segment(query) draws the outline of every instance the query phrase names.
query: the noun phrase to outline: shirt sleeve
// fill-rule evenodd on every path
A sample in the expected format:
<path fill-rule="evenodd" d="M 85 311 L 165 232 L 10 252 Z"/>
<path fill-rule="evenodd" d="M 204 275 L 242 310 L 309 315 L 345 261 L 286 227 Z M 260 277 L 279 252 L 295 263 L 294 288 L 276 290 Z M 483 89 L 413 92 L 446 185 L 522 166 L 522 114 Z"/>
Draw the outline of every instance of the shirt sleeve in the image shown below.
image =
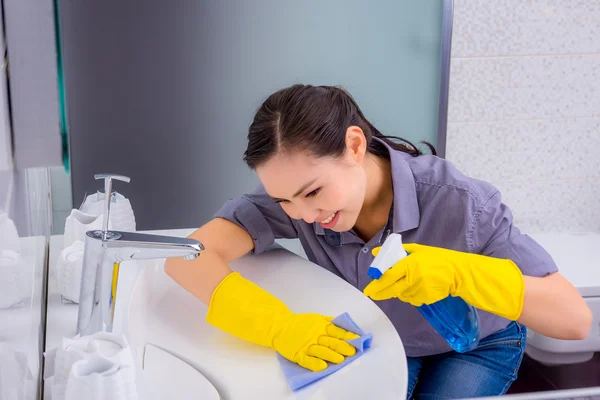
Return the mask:
<path fill-rule="evenodd" d="M 512 260 L 520 269 L 524 275 L 542 277 L 557 272 L 558 268 L 549 253 L 540 245 L 529 236 L 520 232 L 518 228 L 513 225 L 513 215 L 509 208 L 502 202 L 500 192 L 496 189 L 487 200 L 477 207 L 467 235 L 467 242 L 472 252 L 494 257 Z"/>
<path fill-rule="evenodd" d="M 248 232 L 254 240 L 254 248 L 251 253 L 256 254 L 262 253 L 266 248 L 274 243 L 274 240 L 282 238 L 289 239 L 298 238 L 297 230 L 293 221 L 283 210 L 280 205 L 273 200 L 266 192 L 263 186 L 261 184 L 255 191 L 236 198 L 229 199 L 213 216 L 215 218 L 224 218 L 236 224 Z"/>

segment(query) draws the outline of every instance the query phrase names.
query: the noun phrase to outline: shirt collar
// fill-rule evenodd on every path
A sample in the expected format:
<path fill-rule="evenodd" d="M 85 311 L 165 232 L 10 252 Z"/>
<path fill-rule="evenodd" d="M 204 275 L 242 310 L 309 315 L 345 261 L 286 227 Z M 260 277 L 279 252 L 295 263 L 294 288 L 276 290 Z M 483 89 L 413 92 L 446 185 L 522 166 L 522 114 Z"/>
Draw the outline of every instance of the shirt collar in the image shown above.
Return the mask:
<path fill-rule="evenodd" d="M 390 154 L 394 200 L 393 225 L 393 232 L 400 233 L 419 227 L 420 214 L 414 177 L 413 173 L 407 161 L 413 157 L 409 154 L 396 150 L 392 149 L 389 145 L 379 138 L 374 137 L 373 140 L 377 140 L 387 148 Z"/>
<path fill-rule="evenodd" d="M 419 226 L 420 216 L 414 177 L 411 169 L 406 160 L 413 157 L 406 153 L 392 149 L 389 145 L 379 138 L 373 136 L 373 139 L 383 144 L 390 153 L 390 157 L 394 198 L 393 221 L 392 228 L 394 232 L 399 233 L 413 229 Z M 324 229 L 320 223 L 316 222 L 314 224 L 315 233 L 322 235 L 324 234 Z"/>

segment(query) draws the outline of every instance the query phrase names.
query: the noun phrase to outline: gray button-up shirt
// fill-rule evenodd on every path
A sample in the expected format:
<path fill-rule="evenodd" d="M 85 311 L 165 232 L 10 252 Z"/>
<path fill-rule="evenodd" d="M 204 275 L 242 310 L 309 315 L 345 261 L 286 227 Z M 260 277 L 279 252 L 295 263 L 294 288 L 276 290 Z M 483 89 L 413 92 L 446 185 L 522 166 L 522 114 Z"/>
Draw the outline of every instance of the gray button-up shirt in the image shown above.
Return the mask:
<path fill-rule="evenodd" d="M 386 146 L 390 152 L 394 198 L 391 224 L 393 232 L 402 233 L 403 243 L 417 243 L 513 260 L 525 275 L 542 277 L 558 270 L 551 256 L 530 237 L 522 233 L 514 226 L 512 213 L 501 200 L 500 192 L 488 183 L 465 176 L 446 160 L 428 155 L 414 157 Z M 233 222 L 248 231 L 254 240 L 254 253 L 261 253 L 278 238 L 299 238 L 309 260 L 337 275 L 362 291 L 371 280 L 366 273 L 373 259 L 370 249 L 379 245 L 384 228 L 367 243 L 351 231 L 340 233 L 325 229 L 318 223 L 309 224 L 302 220 L 293 220 L 266 193 L 261 185 L 256 191 L 228 201 L 215 215 Z M 422 356 L 438 354 L 452 349 L 424 318 L 416 307 L 396 299 L 376 302 L 395 326 L 403 342 L 408 356 Z M 480 319 L 481 339 L 506 327 L 510 321 L 478 309 Z"/>

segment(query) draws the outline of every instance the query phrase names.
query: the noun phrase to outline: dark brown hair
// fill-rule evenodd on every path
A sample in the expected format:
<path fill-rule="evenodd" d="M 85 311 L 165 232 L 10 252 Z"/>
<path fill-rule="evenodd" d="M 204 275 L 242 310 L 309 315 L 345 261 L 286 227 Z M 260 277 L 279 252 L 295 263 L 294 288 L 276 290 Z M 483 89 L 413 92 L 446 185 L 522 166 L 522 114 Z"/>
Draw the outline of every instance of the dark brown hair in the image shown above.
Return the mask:
<path fill-rule="evenodd" d="M 361 128 L 367 140 L 369 152 L 378 156 L 389 158 L 389 153 L 386 148 L 372 137 L 380 138 L 392 148 L 409 154 L 415 157 L 424 154 L 408 140 L 397 137 L 384 135 L 367 120 L 350 94 L 340 87 L 303 85 L 298 84 L 277 91 L 266 99 L 257 112 L 249 129 L 247 149 L 244 154 L 244 161 L 252 169 L 267 161 L 279 151 L 284 150 L 308 151 L 318 157 L 341 157 L 346 149 L 345 139 L 347 128 L 351 126 L 357 126 Z M 423 142 L 428 146 L 433 155 L 437 154 L 431 143 Z M 404 143 L 399 143 L 391 139 L 399 140 Z"/>

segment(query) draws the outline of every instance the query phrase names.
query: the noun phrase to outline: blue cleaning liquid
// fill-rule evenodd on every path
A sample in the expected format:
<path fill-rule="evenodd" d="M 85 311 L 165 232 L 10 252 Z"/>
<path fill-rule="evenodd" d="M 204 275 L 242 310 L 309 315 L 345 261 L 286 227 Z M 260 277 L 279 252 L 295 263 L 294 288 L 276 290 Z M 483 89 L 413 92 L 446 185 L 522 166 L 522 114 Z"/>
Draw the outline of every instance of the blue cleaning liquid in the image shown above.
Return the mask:
<path fill-rule="evenodd" d="M 471 350 L 478 345 L 480 334 L 480 322 L 477 310 L 459 297 L 450 296 L 433 304 L 416 307 L 424 317 L 455 351 L 461 353 Z M 401 234 L 393 233 L 387 237 L 373 263 L 367 271 L 368 276 L 374 279 L 380 279 L 384 272 L 405 256 L 410 255 L 403 247 Z"/>
<path fill-rule="evenodd" d="M 459 297 L 454 297 L 450 296 L 435 303 L 418 307 L 419 311 L 455 351 L 461 353 L 468 351 L 476 347 L 479 343 L 480 331 L 479 317 L 475 308 L 467 303 Z"/>

